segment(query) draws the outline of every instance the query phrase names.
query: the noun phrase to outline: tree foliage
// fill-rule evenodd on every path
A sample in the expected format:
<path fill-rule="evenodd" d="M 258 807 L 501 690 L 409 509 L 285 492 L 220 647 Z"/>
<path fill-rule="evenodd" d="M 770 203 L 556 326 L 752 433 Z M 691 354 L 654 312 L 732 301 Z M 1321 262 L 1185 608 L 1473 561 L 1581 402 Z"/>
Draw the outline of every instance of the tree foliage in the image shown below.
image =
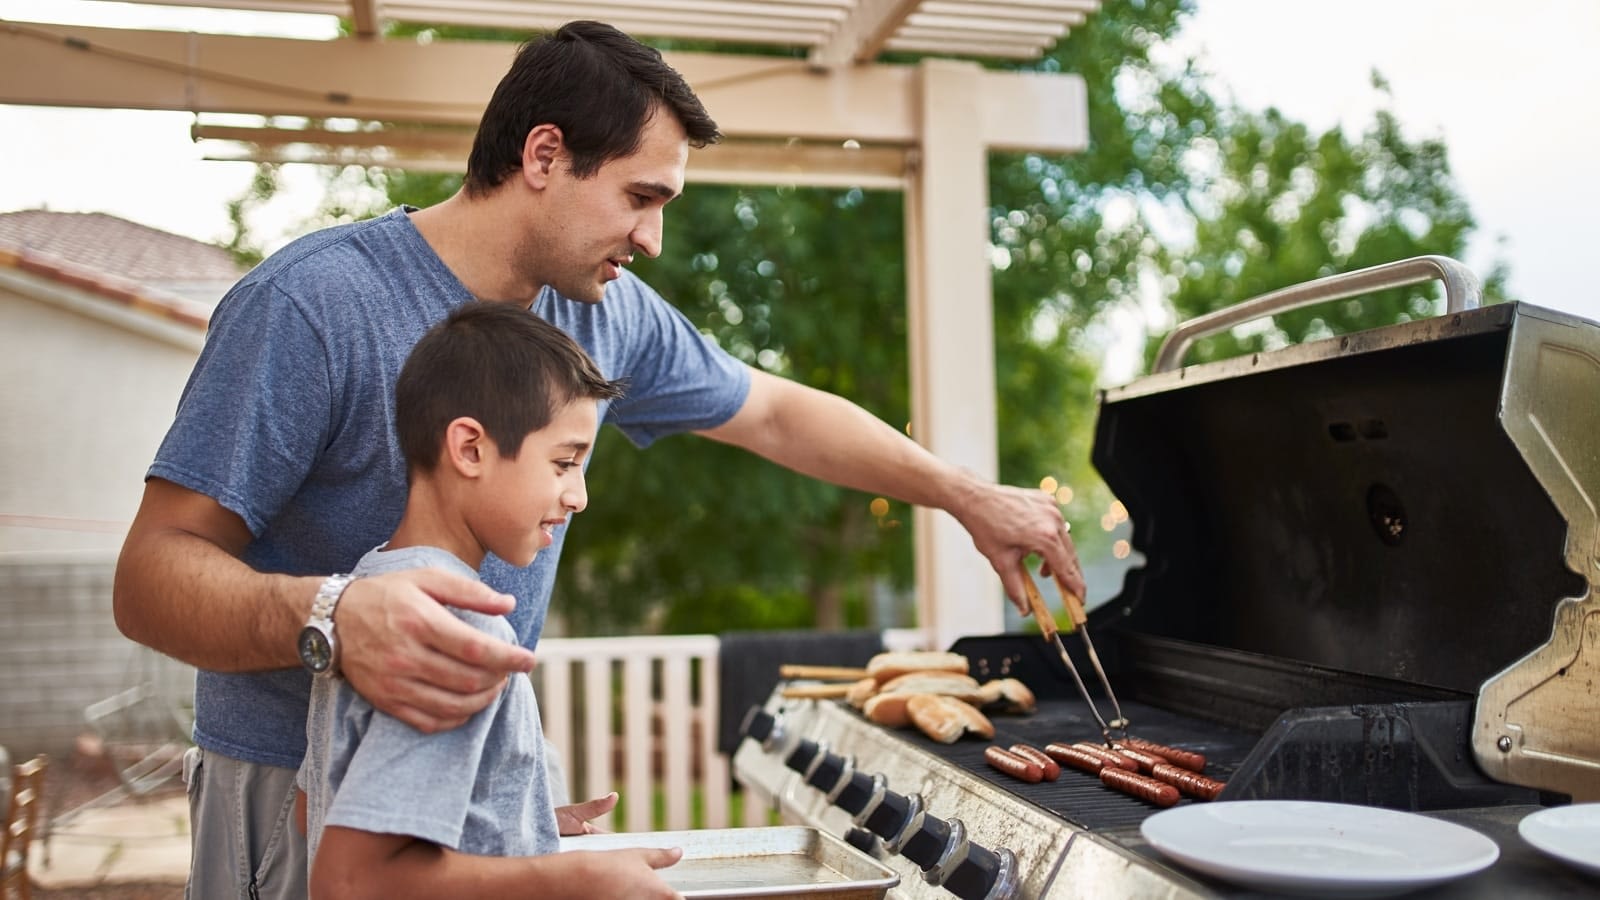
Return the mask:
<path fill-rule="evenodd" d="M 1097 522 L 1110 499 L 1088 464 L 1098 371 L 1113 321 L 1143 320 L 1154 299 L 1182 320 L 1285 285 L 1424 252 L 1459 256 L 1474 225 L 1438 140 L 1410 141 L 1386 111 L 1355 139 L 1336 129 L 1319 134 L 1273 110 L 1251 112 L 1218 100 L 1216 89 L 1193 61 L 1163 61 L 1160 50 L 1182 25 L 1193 0 L 1108 3 L 1029 69 L 1078 73 L 1087 84 L 1090 148 L 1075 155 L 992 154 L 991 213 L 1001 481 L 1032 486 L 1047 475 L 1075 489 L 1065 511 L 1079 525 Z M 641 453 L 607 429 L 590 468 L 591 506 L 573 524 L 552 612 L 577 634 L 642 629 L 685 633 L 750 628 L 909 624 L 910 509 L 789 473 L 734 449 L 690 437 L 672 437 Z M 856 190 L 756 189 L 696 185 L 668 208 L 666 254 L 636 265 L 639 273 L 725 348 L 749 364 L 849 398 L 899 428 L 909 415 L 902 202 L 897 194 Z M 1431 314 L 1437 303 L 1424 287 L 1295 312 L 1200 343 L 1190 360 L 1210 359 Z M 376 170 L 363 174 L 390 202 L 426 206 L 452 194 L 460 178 Z M 1073 531 L 1085 556 L 1105 553 L 1108 538 L 1093 526 Z M 338 220 L 368 213 L 341 201 L 323 219 Z M 1496 271 L 1487 284 L 1498 298 L 1504 276 Z"/>

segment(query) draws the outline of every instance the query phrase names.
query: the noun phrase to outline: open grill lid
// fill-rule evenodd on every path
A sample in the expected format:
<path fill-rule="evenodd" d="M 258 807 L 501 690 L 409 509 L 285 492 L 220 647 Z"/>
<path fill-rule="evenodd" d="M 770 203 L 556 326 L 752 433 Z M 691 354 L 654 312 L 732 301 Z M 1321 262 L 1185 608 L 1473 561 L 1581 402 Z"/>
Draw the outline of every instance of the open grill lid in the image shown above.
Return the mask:
<path fill-rule="evenodd" d="M 1443 276 L 1451 311 L 1443 316 L 1220 362 L 1177 368 L 1181 346 L 1203 331 L 1178 334 L 1179 352 L 1163 352 L 1164 370 L 1103 394 L 1093 460 L 1134 521 L 1133 545 L 1146 557 L 1107 612 L 1125 629 L 1453 690 L 1477 698 L 1472 746 L 1480 767 L 1499 781 L 1600 798 L 1600 604 L 1596 507 L 1600 486 L 1600 325 L 1526 304 L 1476 308 L 1476 286 L 1454 260 L 1425 258 L 1317 281 L 1230 308 L 1210 330 L 1311 303 Z"/>

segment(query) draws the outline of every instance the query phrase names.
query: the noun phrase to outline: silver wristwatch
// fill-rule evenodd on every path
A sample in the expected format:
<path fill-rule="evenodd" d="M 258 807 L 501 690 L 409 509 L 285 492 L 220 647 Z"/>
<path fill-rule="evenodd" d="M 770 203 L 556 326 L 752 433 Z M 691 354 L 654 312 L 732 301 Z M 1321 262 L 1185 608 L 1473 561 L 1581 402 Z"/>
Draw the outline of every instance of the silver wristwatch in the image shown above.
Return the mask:
<path fill-rule="evenodd" d="M 348 574 L 336 574 L 327 578 L 320 586 L 314 600 L 309 619 L 299 635 L 298 650 L 300 658 L 306 669 L 316 675 L 336 674 L 338 670 L 339 648 L 335 635 L 333 616 L 338 603 L 344 591 L 355 577 Z"/>

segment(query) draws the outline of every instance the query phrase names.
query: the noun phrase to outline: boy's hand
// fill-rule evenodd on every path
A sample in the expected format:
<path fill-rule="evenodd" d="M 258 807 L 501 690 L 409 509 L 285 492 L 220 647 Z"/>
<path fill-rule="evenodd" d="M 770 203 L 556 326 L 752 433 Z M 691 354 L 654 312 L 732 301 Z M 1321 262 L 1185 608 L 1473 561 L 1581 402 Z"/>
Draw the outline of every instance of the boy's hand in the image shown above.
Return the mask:
<path fill-rule="evenodd" d="M 557 807 L 555 811 L 559 835 L 564 836 L 604 833 L 604 830 L 592 824 L 592 820 L 610 813 L 615 807 L 618 801 L 618 793 L 612 792 L 605 796 L 577 804 Z"/>
<path fill-rule="evenodd" d="M 559 856 L 588 857 L 583 866 L 584 874 L 580 896 L 590 898 L 638 898 L 642 900 L 682 900 L 682 895 L 670 887 L 655 870 L 675 865 L 682 856 L 682 848 L 631 848 L 602 851 L 569 851 Z"/>
<path fill-rule="evenodd" d="M 346 590 L 335 613 L 335 632 L 341 646 L 341 672 L 374 707 L 428 734 L 457 727 L 499 695 L 509 673 L 532 671 L 535 656 L 525 648 L 492 639 L 451 615 L 442 604 L 498 616 L 510 612 L 516 601 L 471 578 L 436 569 L 415 569 L 356 579 Z"/>

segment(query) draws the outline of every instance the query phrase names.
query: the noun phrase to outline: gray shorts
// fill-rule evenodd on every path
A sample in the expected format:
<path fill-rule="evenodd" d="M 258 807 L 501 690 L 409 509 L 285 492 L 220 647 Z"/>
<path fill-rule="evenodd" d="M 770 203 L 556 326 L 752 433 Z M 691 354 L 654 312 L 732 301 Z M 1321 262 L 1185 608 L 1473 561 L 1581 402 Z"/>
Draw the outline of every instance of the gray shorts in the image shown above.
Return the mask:
<path fill-rule="evenodd" d="M 190 873 L 185 894 L 187 900 L 305 900 L 308 895 L 307 843 L 294 822 L 295 770 L 244 762 L 192 746 L 185 754 L 183 772 L 189 800 L 192 841 Z"/>

